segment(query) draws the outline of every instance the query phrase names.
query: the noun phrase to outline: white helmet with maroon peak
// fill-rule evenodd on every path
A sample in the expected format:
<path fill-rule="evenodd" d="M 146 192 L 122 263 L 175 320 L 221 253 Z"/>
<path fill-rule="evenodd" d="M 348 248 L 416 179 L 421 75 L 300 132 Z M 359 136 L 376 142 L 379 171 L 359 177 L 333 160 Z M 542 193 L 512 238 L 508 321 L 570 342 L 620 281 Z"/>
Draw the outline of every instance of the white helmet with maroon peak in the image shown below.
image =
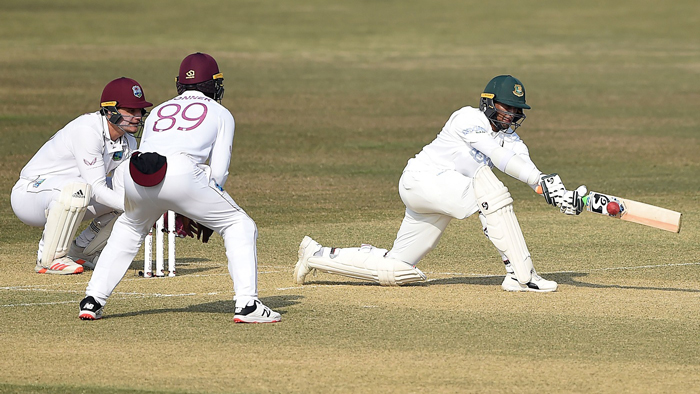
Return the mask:
<path fill-rule="evenodd" d="M 216 60 L 208 54 L 197 52 L 186 57 L 181 63 L 176 83 L 178 94 L 181 94 L 188 90 L 197 90 L 220 103 L 224 93 L 223 80 L 223 73 L 220 72 Z"/>
<path fill-rule="evenodd" d="M 532 109 L 526 104 L 525 91 L 523 84 L 516 78 L 510 75 L 500 75 L 492 79 L 487 85 L 481 95 L 480 104 L 480 109 L 487 117 L 492 124 L 500 131 L 506 131 L 510 129 L 514 131 L 521 125 L 526 116 L 525 116 L 522 109 Z M 512 113 L 500 110 L 495 107 L 495 103 L 499 103 L 516 108 L 516 112 Z M 512 119 L 510 122 L 506 121 L 500 121 L 497 119 L 499 114 L 504 115 L 509 115 Z"/>
<path fill-rule="evenodd" d="M 141 109 L 142 117 L 138 125 L 139 127 L 143 126 L 143 118 L 146 113 L 145 108 L 153 106 L 153 104 L 145 100 L 145 95 L 141 86 L 136 80 L 130 78 L 122 77 L 114 80 L 108 83 L 103 90 L 100 102 L 100 113 L 107 118 L 108 121 L 118 127 L 124 117 L 117 108 Z"/>

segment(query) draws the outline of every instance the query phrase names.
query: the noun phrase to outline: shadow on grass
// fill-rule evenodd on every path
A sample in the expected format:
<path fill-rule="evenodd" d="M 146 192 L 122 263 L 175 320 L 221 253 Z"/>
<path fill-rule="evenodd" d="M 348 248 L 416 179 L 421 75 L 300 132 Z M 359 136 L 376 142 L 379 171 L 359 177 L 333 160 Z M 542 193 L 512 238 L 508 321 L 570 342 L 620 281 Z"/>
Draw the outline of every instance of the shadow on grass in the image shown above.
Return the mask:
<path fill-rule="evenodd" d="M 226 268 L 226 265 L 199 265 L 205 262 L 211 262 L 211 259 L 199 258 L 182 258 L 176 260 L 175 270 L 178 275 L 197 274 L 217 269 Z M 134 260 L 131 264 L 129 268 L 131 270 L 137 271 L 136 276 L 142 276 L 144 268 L 144 260 Z M 168 268 L 167 259 L 164 263 L 164 271 L 167 273 Z M 154 260 L 152 264 L 152 269 L 155 269 L 156 264 Z"/>
<path fill-rule="evenodd" d="M 577 287 L 603 289 L 653 290 L 675 292 L 679 292 L 700 293 L 700 289 L 677 288 L 646 286 L 636 286 L 609 284 L 590 283 L 584 282 L 578 279 L 588 276 L 588 273 L 572 272 L 547 274 L 546 279 L 554 280 L 561 285 L 563 284 Z M 426 282 L 420 282 L 403 285 L 402 287 L 419 286 L 464 285 L 495 286 L 500 286 L 503 280 L 504 276 L 488 276 L 484 277 L 454 277 L 438 279 L 430 279 Z M 379 284 L 370 282 L 342 281 L 308 281 L 305 285 L 320 285 L 369 286 L 380 286 Z"/>
<path fill-rule="evenodd" d="M 588 273 L 572 272 L 567 272 L 563 273 L 559 273 L 546 275 L 548 278 L 556 281 L 560 284 L 564 284 L 579 287 L 601 289 L 619 289 L 642 290 L 653 290 L 675 292 L 679 292 L 700 293 L 700 289 L 677 288 L 667 287 L 643 286 L 636 286 L 609 284 L 588 283 L 578 280 L 577 278 L 585 277 L 589 275 Z"/>
<path fill-rule="evenodd" d="M 205 313 L 234 314 L 235 308 L 235 303 L 231 300 L 218 300 L 201 304 L 191 305 L 181 308 L 170 308 L 143 310 L 118 314 L 106 314 L 103 318 L 118 318 L 167 313 L 180 313 L 184 312 Z M 304 296 L 296 295 L 286 295 L 282 296 L 274 296 L 259 298 L 265 305 L 283 315 L 287 312 L 278 309 L 288 307 L 300 303 L 300 299 Z"/>

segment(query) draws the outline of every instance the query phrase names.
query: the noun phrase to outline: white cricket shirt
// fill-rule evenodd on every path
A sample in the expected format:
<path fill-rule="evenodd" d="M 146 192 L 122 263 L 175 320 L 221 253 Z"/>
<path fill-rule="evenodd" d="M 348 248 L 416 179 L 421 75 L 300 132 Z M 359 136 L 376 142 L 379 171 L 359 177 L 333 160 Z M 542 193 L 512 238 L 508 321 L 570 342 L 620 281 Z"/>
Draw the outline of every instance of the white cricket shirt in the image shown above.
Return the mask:
<path fill-rule="evenodd" d="M 35 180 L 52 177 L 79 177 L 92 186 L 93 199 L 98 202 L 120 211 L 124 211 L 124 199 L 122 194 L 116 192 L 109 188 L 106 182 L 106 175 L 115 169 L 120 164 L 127 161 L 136 146 L 136 141 L 132 135 L 126 134 L 115 141 L 111 141 L 107 121 L 98 111 L 79 116 L 53 135 L 37 152 L 21 171 L 20 178 Z"/>
<path fill-rule="evenodd" d="M 494 166 L 511 176 L 531 185 L 537 185 L 541 173 L 530 159 L 528 148 L 516 133 L 493 132 L 488 118 L 477 108 L 468 106 L 455 111 L 450 117 L 437 137 L 416 155 L 416 159 L 424 165 L 428 165 L 439 170 L 454 170 L 471 178 L 479 167 L 483 165 Z"/>
<path fill-rule="evenodd" d="M 234 117 L 227 109 L 217 102 L 198 91 L 187 91 L 180 95 L 155 107 L 151 112 L 145 123 L 143 136 L 139 151 L 144 152 L 156 152 L 164 156 L 180 154 L 187 154 L 196 164 L 205 164 L 208 160 L 211 171 L 210 178 L 223 187 L 228 175 L 235 125 Z"/>

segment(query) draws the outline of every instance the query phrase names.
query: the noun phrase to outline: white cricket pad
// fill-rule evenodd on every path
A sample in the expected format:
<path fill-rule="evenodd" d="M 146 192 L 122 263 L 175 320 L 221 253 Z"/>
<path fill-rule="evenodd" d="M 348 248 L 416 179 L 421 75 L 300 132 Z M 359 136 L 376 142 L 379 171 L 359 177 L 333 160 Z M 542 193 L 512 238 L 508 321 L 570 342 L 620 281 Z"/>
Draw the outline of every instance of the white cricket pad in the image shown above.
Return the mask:
<path fill-rule="evenodd" d="M 519 283 L 526 284 L 531 280 L 534 267 L 520 227 L 513 210 L 513 199 L 505 186 L 493 173 L 489 167 L 484 166 L 475 173 L 473 184 L 473 188 L 479 208 L 485 217 L 488 231 L 488 237 L 497 249 L 510 260 Z"/>
<path fill-rule="evenodd" d="M 367 244 L 358 249 L 348 248 L 344 249 L 330 248 L 323 248 L 323 256 L 313 256 L 308 259 L 308 266 L 324 272 L 358 279 L 367 280 L 386 286 L 395 286 L 425 280 L 426 276 L 417 268 L 407 263 L 395 259 L 383 257 L 383 254 L 375 253 L 378 249 Z"/>
<path fill-rule="evenodd" d="M 104 249 L 111 233 L 115 222 L 119 215 L 113 211 L 97 218 L 96 217 L 90 225 L 95 227 L 91 230 L 97 234 L 95 236 L 85 248 L 83 253 L 87 255 L 91 255 Z"/>
<path fill-rule="evenodd" d="M 42 252 L 41 265 L 46 268 L 50 267 L 51 263 L 55 260 L 63 257 L 67 254 L 71 242 L 79 224 L 81 223 L 84 216 L 91 197 L 91 185 L 84 183 L 72 183 L 65 186 L 62 191 L 58 201 L 50 207 L 47 217 L 47 221 L 44 230 L 44 243 Z"/>

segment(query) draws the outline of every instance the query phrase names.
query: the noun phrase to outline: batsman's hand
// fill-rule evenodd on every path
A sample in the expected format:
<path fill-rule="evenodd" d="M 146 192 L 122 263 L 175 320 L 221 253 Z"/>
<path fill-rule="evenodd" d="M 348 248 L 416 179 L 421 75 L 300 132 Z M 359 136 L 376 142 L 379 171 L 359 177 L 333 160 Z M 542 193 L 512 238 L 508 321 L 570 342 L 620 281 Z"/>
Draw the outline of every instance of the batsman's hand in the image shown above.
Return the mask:
<path fill-rule="evenodd" d="M 558 174 L 543 175 L 540 179 L 539 184 L 541 188 L 541 193 L 544 197 L 547 203 L 553 206 L 561 208 L 565 198 L 566 189 Z"/>
<path fill-rule="evenodd" d="M 200 223 L 197 223 L 197 237 L 198 241 L 201 238 L 202 243 L 208 243 L 209 239 L 213 233 L 213 230 L 207 227 L 206 227 Z"/>
<path fill-rule="evenodd" d="M 586 186 L 582 185 L 573 191 L 567 191 L 564 196 L 564 200 L 560 208 L 561 212 L 568 215 L 578 215 L 584 210 L 585 206 L 583 199 L 583 197 L 587 194 L 587 190 Z"/>

